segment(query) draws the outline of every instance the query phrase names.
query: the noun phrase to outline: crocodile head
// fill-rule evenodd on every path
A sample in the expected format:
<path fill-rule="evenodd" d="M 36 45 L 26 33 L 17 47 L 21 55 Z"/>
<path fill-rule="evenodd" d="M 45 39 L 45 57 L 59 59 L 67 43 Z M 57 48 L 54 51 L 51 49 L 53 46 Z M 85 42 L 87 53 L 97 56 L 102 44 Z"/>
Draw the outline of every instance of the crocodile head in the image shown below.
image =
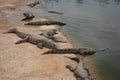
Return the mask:
<path fill-rule="evenodd" d="M 58 34 L 56 29 L 54 29 L 51 31 L 55 34 Z"/>

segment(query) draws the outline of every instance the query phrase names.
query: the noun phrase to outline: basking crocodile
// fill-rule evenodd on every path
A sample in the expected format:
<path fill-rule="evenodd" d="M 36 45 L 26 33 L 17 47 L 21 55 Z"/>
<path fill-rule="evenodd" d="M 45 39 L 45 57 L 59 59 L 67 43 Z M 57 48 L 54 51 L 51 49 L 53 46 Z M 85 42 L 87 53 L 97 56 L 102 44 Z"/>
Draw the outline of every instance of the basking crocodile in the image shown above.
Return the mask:
<path fill-rule="evenodd" d="M 57 21 L 38 21 L 36 22 L 31 22 L 24 24 L 27 25 L 32 25 L 36 26 L 49 25 L 56 25 L 63 26 L 67 24 Z"/>
<path fill-rule="evenodd" d="M 67 42 L 62 40 L 58 40 L 53 36 L 57 34 L 58 34 L 56 29 L 50 29 L 48 30 L 47 30 L 44 32 L 40 34 L 40 35 L 48 38 L 54 40 L 52 41 L 65 43 Z"/>
<path fill-rule="evenodd" d="M 93 80 L 88 69 L 86 67 L 85 69 L 84 61 L 83 60 L 79 58 L 79 62 L 77 66 L 74 68 L 72 66 L 68 65 L 65 67 L 67 68 L 74 73 L 74 77 L 75 76 L 77 80 Z"/>
<path fill-rule="evenodd" d="M 104 51 L 108 49 L 109 48 L 98 50 L 97 51 L 92 49 L 93 48 L 84 47 L 82 48 L 72 48 L 64 49 L 60 49 L 50 50 L 42 54 L 42 55 L 49 54 L 78 54 L 82 56 L 89 56 L 95 54 L 97 52 Z"/>
<path fill-rule="evenodd" d="M 53 11 L 48 11 L 48 13 L 53 13 L 61 15 L 64 13 Z"/>
<path fill-rule="evenodd" d="M 51 39 L 53 39 L 53 36 L 56 34 L 58 34 L 56 29 L 50 29 L 40 34 L 41 35 Z"/>
<path fill-rule="evenodd" d="M 40 1 L 36 1 L 27 5 L 28 6 L 32 8 L 38 4 L 40 4 Z"/>
<path fill-rule="evenodd" d="M 7 31 L 3 33 L 16 33 L 19 37 L 23 38 L 23 39 L 16 42 L 15 44 L 19 44 L 25 42 L 29 42 L 33 44 L 37 45 L 37 47 L 41 48 L 41 49 L 45 47 L 47 48 L 54 49 L 58 49 L 57 45 L 51 40 L 43 36 L 37 35 L 26 33 L 21 30 L 17 28 L 14 28 L 10 29 Z"/>
<path fill-rule="evenodd" d="M 35 16 L 31 13 L 26 13 L 28 12 L 22 14 L 26 17 L 21 20 L 21 21 L 32 20 Z"/>

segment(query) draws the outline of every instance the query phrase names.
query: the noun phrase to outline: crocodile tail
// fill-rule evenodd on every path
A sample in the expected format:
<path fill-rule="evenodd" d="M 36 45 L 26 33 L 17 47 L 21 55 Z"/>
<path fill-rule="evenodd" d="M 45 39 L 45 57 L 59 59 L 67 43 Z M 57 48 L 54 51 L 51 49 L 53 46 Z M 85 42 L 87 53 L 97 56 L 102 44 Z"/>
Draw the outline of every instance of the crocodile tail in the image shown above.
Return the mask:
<path fill-rule="evenodd" d="M 3 32 L 3 34 L 10 33 L 15 33 L 16 29 L 17 28 L 13 28 L 11 29 L 6 30 L 8 31 Z"/>
<path fill-rule="evenodd" d="M 54 50 L 50 50 L 42 54 L 42 55 L 49 54 L 67 54 L 68 53 L 72 54 L 77 50 L 75 49 L 52 49 Z"/>
<path fill-rule="evenodd" d="M 32 22 L 30 23 L 23 24 L 26 25 L 38 25 Z"/>
<path fill-rule="evenodd" d="M 32 15 L 31 17 L 27 17 L 21 20 L 22 21 L 32 21 L 34 17 Z"/>

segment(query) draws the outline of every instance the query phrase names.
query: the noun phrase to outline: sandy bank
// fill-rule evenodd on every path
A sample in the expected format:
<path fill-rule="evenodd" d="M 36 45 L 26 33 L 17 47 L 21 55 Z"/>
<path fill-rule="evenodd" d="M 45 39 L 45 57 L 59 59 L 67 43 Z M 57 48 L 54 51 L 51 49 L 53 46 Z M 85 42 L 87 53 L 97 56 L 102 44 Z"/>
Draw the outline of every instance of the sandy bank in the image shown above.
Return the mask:
<path fill-rule="evenodd" d="M 27 1 L 28 0 L 6 0 L 8 1 L 4 0 L 0 0 L 0 5 L 2 5 L 13 4 L 17 7 L 18 7 L 25 4 Z"/>

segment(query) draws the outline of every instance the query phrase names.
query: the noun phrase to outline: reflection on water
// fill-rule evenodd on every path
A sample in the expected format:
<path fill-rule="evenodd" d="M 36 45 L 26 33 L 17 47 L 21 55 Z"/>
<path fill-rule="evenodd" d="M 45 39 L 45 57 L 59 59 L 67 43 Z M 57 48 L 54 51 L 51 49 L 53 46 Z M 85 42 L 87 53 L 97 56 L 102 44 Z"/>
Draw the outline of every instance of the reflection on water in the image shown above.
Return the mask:
<path fill-rule="evenodd" d="M 95 0 L 97 1 L 104 6 L 104 5 L 109 4 L 110 4 L 110 0 Z"/>
<path fill-rule="evenodd" d="M 84 0 L 76 0 L 76 3 L 82 4 Z"/>
<path fill-rule="evenodd" d="M 57 0 L 57 3 L 56 0 L 44 0 L 42 1 L 46 1 L 46 2 L 48 9 L 58 11 L 64 13 L 64 15 L 62 16 L 55 15 L 50 14 L 53 18 L 58 20 L 58 19 L 68 24 L 63 28 L 66 30 L 63 30 L 71 36 L 71 37 L 76 39 L 76 41 L 75 43 L 84 45 L 85 46 L 92 47 L 96 49 L 105 48 L 110 48 L 110 51 L 99 54 L 101 53 L 92 56 L 92 58 L 96 60 L 97 62 L 96 64 L 101 68 L 102 72 L 103 75 L 104 73 L 104 76 L 108 76 L 110 78 L 104 80 L 119 80 L 120 78 L 120 62 L 119 64 L 120 58 L 120 18 L 120 0 Z M 50 2 L 47 2 L 48 1 Z M 51 4 L 53 5 L 50 5 Z"/>
<path fill-rule="evenodd" d="M 120 2 L 120 0 L 92 0 L 98 2 L 99 3 L 108 4 L 112 2 L 119 4 Z M 38 0 L 40 1 L 44 2 L 43 1 L 49 4 L 50 3 L 56 2 L 57 3 L 61 1 L 62 0 Z M 88 0 L 75 0 L 77 4 L 81 4 L 85 1 L 90 1 Z M 68 0 L 68 2 L 69 2 L 69 1 Z"/>
<path fill-rule="evenodd" d="M 120 0 L 94 0 L 92 1 L 97 1 L 98 3 L 109 4 L 110 2 L 114 2 L 118 4 L 120 3 Z M 82 3 L 83 1 L 87 1 L 85 0 L 76 0 L 77 3 Z"/>
<path fill-rule="evenodd" d="M 100 4 L 104 5 L 102 6 L 109 4 L 116 3 L 114 4 L 119 4 L 120 2 L 120 0 L 94 0 L 96 1 Z"/>
<path fill-rule="evenodd" d="M 50 4 L 55 2 L 56 3 L 60 2 L 60 0 L 39 0 L 39 1 L 47 3 L 45 4 Z"/>

